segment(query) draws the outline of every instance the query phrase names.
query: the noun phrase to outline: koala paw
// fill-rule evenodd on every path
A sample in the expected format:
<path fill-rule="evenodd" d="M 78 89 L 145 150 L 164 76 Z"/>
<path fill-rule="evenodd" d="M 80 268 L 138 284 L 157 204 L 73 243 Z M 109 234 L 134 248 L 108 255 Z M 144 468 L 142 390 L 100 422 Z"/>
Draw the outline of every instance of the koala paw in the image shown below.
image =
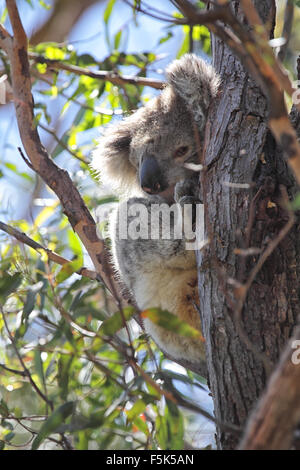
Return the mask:
<path fill-rule="evenodd" d="M 183 180 L 179 181 L 175 186 L 174 193 L 174 198 L 175 202 L 183 206 L 185 204 L 194 204 L 200 202 L 199 195 L 199 187 L 198 178 L 190 178 Z"/>

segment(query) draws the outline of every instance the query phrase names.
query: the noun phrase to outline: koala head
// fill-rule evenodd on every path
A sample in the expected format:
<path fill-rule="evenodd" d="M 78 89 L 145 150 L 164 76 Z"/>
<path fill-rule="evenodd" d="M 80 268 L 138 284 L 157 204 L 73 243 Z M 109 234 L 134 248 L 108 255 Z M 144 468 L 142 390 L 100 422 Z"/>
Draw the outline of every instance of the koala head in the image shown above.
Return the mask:
<path fill-rule="evenodd" d="M 187 178 L 193 174 L 192 170 L 187 167 L 189 163 L 199 163 L 199 154 L 204 136 L 204 131 L 209 105 L 217 93 L 219 80 L 213 68 L 194 54 L 186 54 L 182 58 L 171 63 L 167 70 L 167 85 L 159 96 L 150 101 L 146 106 L 142 107 L 130 116 L 118 123 L 108 127 L 103 136 L 99 141 L 99 145 L 93 155 L 92 165 L 100 174 L 104 181 L 109 181 L 121 192 L 134 193 L 138 189 L 149 195 L 158 195 L 169 199 L 176 183 L 181 180 Z M 195 123 L 199 132 L 199 139 L 195 138 Z"/>

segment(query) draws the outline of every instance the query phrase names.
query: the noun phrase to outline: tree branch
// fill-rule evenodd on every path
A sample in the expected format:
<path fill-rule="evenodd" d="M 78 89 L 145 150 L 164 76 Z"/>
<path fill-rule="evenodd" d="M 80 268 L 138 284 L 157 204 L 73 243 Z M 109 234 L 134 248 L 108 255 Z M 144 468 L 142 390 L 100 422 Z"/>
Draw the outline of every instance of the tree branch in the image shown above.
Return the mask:
<path fill-rule="evenodd" d="M 119 86 L 123 86 L 127 84 L 130 84 L 138 86 L 148 86 L 155 89 L 162 89 L 166 82 L 151 78 L 138 77 L 132 76 L 120 75 L 114 72 L 106 71 L 94 71 L 87 68 L 80 67 L 75 65 L 68 64 L 62 61 L 53 59 L 49 59 L 35 53 L 29 52 L 28 57 L 33 60 L 37 63 L 46 64 L 50 67 L 48 68 L 62 70 L 78 75 L 83 75 L 100 80 L 108 81 L 115 85 Z"/>
<path fill-rule="evenodd" d="M 250 418 L 245 433 L 244 437 L 239 447 L 242 450 L 284 450 L 289 449 L 292 441 L 293 433 L 300 420 L 300 364 L 295 362 L 292 356 L 295 352 L 295 344 L 300 344 L 300 326 L 298 326 L 286 347 L 282 355 L 278 366 L 270 378 L 267 388 Z"/>
<path fill-rule="evenodd" d="M 90 256 L 97 272 L 120 306 L 121 297 L 112 276 L 111 269 L 107 261 L 106 251 L 104 242 L 98 238 L 96 224 L 85 205 L 79 193 L 67 172 L 56 165 L 50 158 L 39 137 L 34 121 L 33 104 L 27 47 L 27 40 L 16 5 L 15 0 L 7 0 L 7 7 L 14 34 L 12 39 L 2 26 L 1 30 L 0 45 L 4 47 L 10 59 L 12 83 L 17 120 L 22 142 L 33 168 L 56 194 L 60 201 L 73 229 L 78 235 Z"/>

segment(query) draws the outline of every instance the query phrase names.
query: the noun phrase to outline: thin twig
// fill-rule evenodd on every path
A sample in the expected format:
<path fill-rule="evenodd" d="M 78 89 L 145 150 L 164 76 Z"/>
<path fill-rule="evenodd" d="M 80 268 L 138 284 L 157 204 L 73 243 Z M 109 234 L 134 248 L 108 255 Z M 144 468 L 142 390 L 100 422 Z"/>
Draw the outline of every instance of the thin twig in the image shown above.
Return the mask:
<path fill-rule="evenodd" d="M 20 375 L 24 377 L 28 376 L 27 375 L 25 371 L 24 370 L 22 371 L 13 369 L 8 367 L 3 364 L 0 363 L 0 367 L 6 371 L 11 373 L 13 374 Z"/>
<path fill-rule="evenodd" d="M 57 143 L 71 155 L 81 162 L 85 164 L 85 165 L 89 165 L 91 162 L 84 157 L 73 151 L 59 138 L 57 136 L 56 132 L 52 129 L 49 128 L 45 126 L 40 122 L 38 124 L 39 127 L 52 136 Z"/>
<path fill-rule="evenodd" d="M 106 71 L 102 71 L 92 70 L 74 65 L 69 64 L 59 60 L 51 59 L 46 58 L 40 55 L 35 53 L 29 52 L 28 57 L 37 63 L 43 64 L 47 64 L 51 69 L 57 69 L 72 73 L 76 75 L 83 75 L 100 80 L 108 81 L 115 85 L 119 86 L 129 84 L 139 86 L 148 86 L 155 89 L 162 89 L 164 86 L 164 82 L 153 78 L 123 75 L 122 76 L 114 72 Z"/>
<path fill-rule="evenodd" d="M 13 337 L 9 328 L 8 325 L 4 311 L 2 306 L 0 303 L 0 310 L 9 338 L 21 365 L 24 371 L 32 386 L 36 392 L 45 403 L 50 406 L 50 408 L 53 412 L 53 402 L 50 400 L 48 398 L 39 388 L 33 379 L 29 370 L 26 366 L 20 353 L 15 343 L 14 337 Z"/>
<path fill-rule="evenodd" d="M 15 238 L 19 241 L 27 245 L 39 253 L 41 252 L 45 252 L 50 260 L 60 265 L 64 265 L 70 263 L 70 260 L 69 260 L 46 248 L 41 245 L 29 237 L 24 233 L 20 232 L 12 226 L 8 225 L 1 221 L 0 222 L 0 230 L 2 230 Z M 83 267 L 79 270 L 75 272 L 80 275 L 99 282 L 103 282 L 102 281 L 98 273 L 96 272 Z"/>
<path fill-rule="evenodd" d="M 294 12 L 294 0 L 287 0 L 286 3 L 285 13 L 284 18 L 284 23 L 282 32 L 282 36 L 285 40 L 285 43 L 281 46 L 278 54 L 278 58 L 279 58 L 281 62 L 283 62 L 285 58 L 287 52 L 290 39 L 291 35 L 293 22 Z"/>

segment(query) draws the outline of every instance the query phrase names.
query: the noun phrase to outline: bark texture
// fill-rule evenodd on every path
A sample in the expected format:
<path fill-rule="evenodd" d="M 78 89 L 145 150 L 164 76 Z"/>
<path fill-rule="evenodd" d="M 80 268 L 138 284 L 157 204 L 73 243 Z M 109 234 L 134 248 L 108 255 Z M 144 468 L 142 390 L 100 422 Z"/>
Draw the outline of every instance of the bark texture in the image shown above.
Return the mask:
<path fill-rule="evenodd" d="M 206 340 L 209 381 L 214 401 L 215 414 L 218 421 L 243 427 L 250 412 L 265 386 L 267 374 L 261 358 L 262 353 L 273 368 L 287 340 L 291 335 L 299 310 L 299 256 L 296 225 L 274 251 L 256 277 L 248 293 L 240 321 L 235 318 L 235 302 L 239 283 L 246 282 L 250 271 L 257 261 L 258 255 L 244 258 L 236 253 L 236 248 L 258 247 L 263 250 L 270 240 L 275 238 L 288 219 L 287 211 L 281 207 L 280 185 L 284 186 L 291 195 L 295 190 L 295 185 L 282 156 L 267 128 L 268 104 L 261 91 L 226 45 L 213 36 L 212 40 L 214 64 L 222 79 L 220 98 L 211 112 L 207 130 L 206 164 L 210 169 L 201 176 L 201 185 L 206 206 L 206 230 L 211 243 L 206 251 L 198 254 L 200 303 L 204 336 Z M 219 448 L 228 449 L 236 447 L 241 436 L 218 429 L 217 442 Z M 263 20 L 272 23 L 275 9 L 273 0 L 256 0 L 255 4 Z M 250 189 L 229 187 L 228 183 L 254 183 Z M 232 6 L 242 20 L 238 1 L 233 1 Z M 248 343 L 241 337 L 240 328 L 246 332 Z M 254 214 L 253 221 L 249 222 L 251 210 Z M 252 198 L 260 191 L 254 203 Z M 252 229 L 247 235 L 247 227 Z"/>

